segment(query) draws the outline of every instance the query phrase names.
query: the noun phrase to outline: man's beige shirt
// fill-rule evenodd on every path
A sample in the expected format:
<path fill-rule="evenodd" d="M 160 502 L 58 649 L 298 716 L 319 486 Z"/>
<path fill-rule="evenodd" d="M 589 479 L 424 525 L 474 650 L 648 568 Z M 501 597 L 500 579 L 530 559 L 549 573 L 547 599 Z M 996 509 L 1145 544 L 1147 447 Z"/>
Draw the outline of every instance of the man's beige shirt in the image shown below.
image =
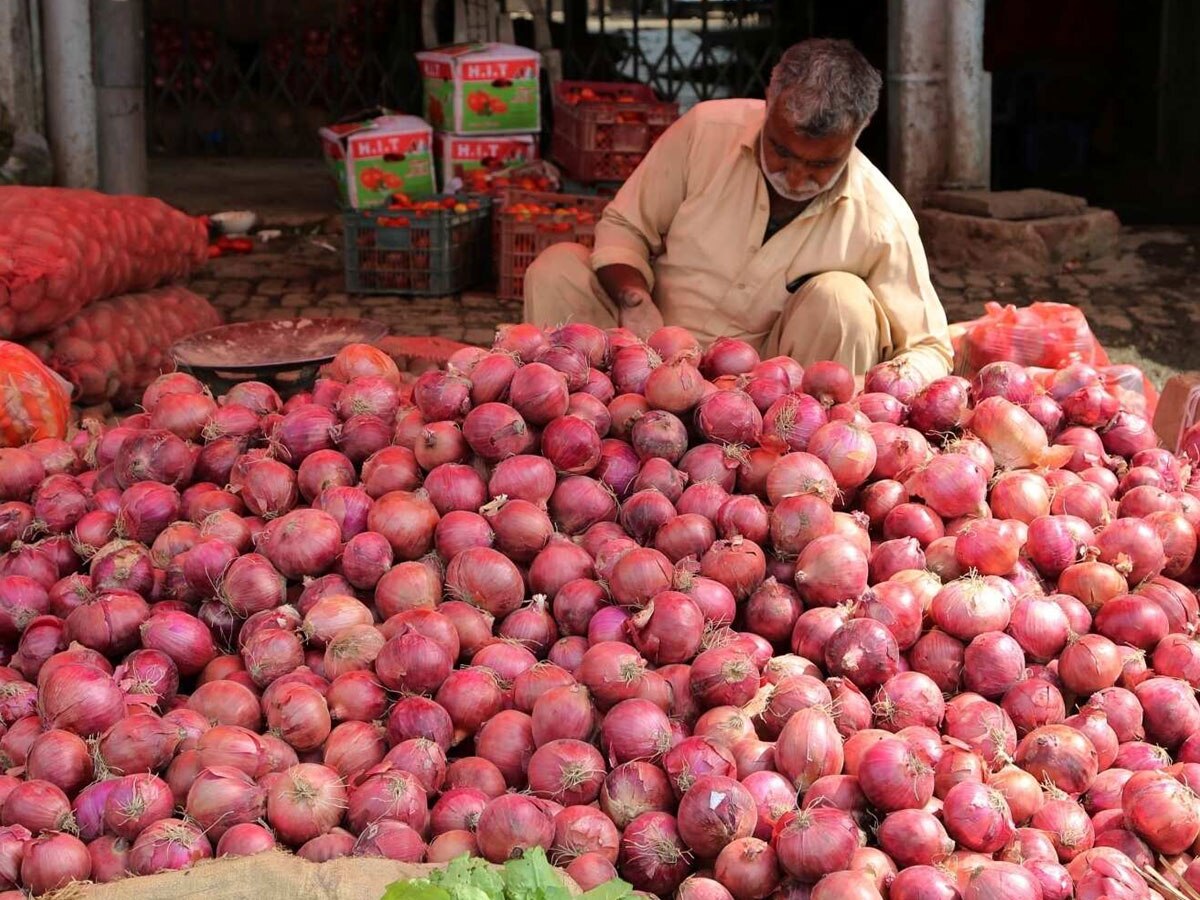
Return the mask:
<path fill-rule="evenodd" d="M 665 132 L 608 207 L 596 228 L 593 269 L 620 262 L 643 272 L 667 321 L 691 327 L 703 342 L 724 335 L 758 340 L 769 333 L 787 298 L 787 285 L 803 276 L 837 270 L 853 273 L 868 283 L 890 326 L 881 335 L 884 359 L 904 354 L 928 380 L 948 373 L 952 354 L 945 314 L 932 285 L 915 218 L 904 199 L 879 170 L 855 148 L 840 178 L 795 219 L 762 243 L 769 216 L 769 194 L 759 164 L 758 140 L 766 114 L 762 100 L 718 100 L 698 104 Z"/>

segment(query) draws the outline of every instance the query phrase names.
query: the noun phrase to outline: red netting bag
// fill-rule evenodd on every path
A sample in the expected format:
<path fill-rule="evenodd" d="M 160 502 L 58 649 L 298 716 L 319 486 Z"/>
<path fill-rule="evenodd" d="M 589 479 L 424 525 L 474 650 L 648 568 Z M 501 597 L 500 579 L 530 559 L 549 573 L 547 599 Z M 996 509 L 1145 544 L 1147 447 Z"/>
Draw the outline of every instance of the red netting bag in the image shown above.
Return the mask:
<path fill-rule="evenodd" d="M 112 400 L 118 407 L 136 402 L 147 385 L 162 372 L 175 369 L 169 351 L 175 342 L 188 335 L 221 324 L 221 316 L 207 300 L 179 286 L 170 286 L 149 292 L 124 295 L 92 304 L 48 334 L 29 342 L 30 349 L 75 386 L 77 403 L 89 404 Z"/>
<path fill-rule="evenodd" d="M 92 301 L 151 288 L 187 276 L 207 258 L 207 230 L 202 221 L 178 211 L 157 199 L 133 196 L 111 196 L 91 191 L 53 188 L 7 187 L 0 190 L 0 338 L 20 337 L 41 332 L 63 322 Z"/>
<path fill-rule="evenodd" d="M 0 341 L 0 446 L 11 447 L 46 438 L 62 438 L 66 436 L 70 405 L 69 386 L 25 347 L 6 341 Z"/>
<path fill-rule="evenodd" d="M 1074 361 L 1100 366 L 1108 363 L 1107 355 L 1093 335 L 1082 311 L 1073 305 L 1048 302 L 1036 302 L 1027 307 L 1003 306 L 994 302 L 987 302 L 984 316 L 967 324 L 960 344 L 956 349 L 956 372 L 969 377 L 985 365 L 999 361 L 1011 361 L 1022 365 L 1057 369 Z"/>

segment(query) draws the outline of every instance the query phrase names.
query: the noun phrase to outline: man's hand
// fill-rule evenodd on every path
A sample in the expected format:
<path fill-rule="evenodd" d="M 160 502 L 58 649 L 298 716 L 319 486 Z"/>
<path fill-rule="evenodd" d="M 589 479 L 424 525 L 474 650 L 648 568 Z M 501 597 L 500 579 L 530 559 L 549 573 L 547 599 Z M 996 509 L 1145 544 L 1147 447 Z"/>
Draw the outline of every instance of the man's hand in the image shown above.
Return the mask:
<path fill-rule="evenodd" d="M 663 326 L 663 319 L 649 292 L 640 288 L 632 287 L 620 291 L 615 299 L 617 303 L 619 324 L 633 332 L 639 338 L 644 340 L 655 331 Z"/>
<path fill-rule="evenodd" d="M 605 291 L 617 306 L 618 322 L 643 340 L 664 324 L 662 315 L 655 305 L 646 279 L 636 268 L 623 264 L 611 264 L 597 270 L 597 277 Z"/>

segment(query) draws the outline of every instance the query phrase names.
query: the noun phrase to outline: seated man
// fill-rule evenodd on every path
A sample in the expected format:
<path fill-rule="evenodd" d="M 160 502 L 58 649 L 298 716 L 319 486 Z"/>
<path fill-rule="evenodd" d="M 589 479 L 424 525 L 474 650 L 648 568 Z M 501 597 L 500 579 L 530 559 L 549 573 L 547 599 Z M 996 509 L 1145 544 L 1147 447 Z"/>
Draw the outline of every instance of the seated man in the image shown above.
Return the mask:
<path fill-rule="evenodd" d="M 878 106 L 881 76 L 849 42 L 821 39 L 804 41 L 787 50 L 773 72 L 766 100 L 734 99 L 699 103 L 664 133 L 610 204 L 596 226 L 594 251 L 570 242 L 549 247 L 528 269 L 525 281 L 525 320 L 541 325 L 578 320 L 606 327 L 624 325 L 643 337 L 664 323 L 689 328 L 703 343 L 725 335 L 751 342 L 763 356 L 787 355 L 804 364 L 827 359 L 839 361 L 859 375 L 881 360 L 903 358 L 926 381 L 948 373 L 952 352 L 945 314 L 932 286 L 915 219 L 905 200 L 854 144 Z"/>

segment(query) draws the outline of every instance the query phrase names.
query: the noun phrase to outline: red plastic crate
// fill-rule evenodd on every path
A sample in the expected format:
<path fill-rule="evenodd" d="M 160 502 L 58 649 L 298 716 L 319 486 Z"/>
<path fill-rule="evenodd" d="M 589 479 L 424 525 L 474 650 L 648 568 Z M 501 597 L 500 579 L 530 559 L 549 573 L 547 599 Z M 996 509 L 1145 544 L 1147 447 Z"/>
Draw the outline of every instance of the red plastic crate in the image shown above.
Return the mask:
<path fill-rule="evenodd" d="M 564 81 L 556 85 L 553 99 L 554 123 L 550 153 L 572 177 L 583 182 L 623 180 L 629 176 L 656 140 L 678 116 L 678 103 L 660 100 L 652 89 L 639 83 Z"/>
<path fill-rule="evenodd" d="M 488 222 L 492 201 L 487 195 L 454 195 L 461 205 L 413 209 L 394 206 L 343 214 L 345 276 L 348 293 L 389 293 L 425 296 L 441 296 L 457 293 L 486 279 L 489 237 Z"/>
<path fill-rule="evenodd" d="M 524 274 L 531 263 L 547 247 L 560 242 L 577 242 L 589 248 L 593 246 L 595 224 L 609 199 L 588 195 L 577 195 L 508 190 L 494 208 L 494 230 L 495 264 L 498 275 L 496 293 L 498 299 L 518 300 L 523 297 Z"/>

